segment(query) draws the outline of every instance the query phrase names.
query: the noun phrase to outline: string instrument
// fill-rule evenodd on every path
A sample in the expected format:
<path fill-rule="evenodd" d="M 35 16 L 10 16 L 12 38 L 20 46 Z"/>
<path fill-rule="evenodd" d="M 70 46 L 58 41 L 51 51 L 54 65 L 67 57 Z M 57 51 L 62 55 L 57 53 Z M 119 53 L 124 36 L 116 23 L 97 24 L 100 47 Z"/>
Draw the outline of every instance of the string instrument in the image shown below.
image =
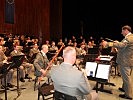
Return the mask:
<path fill-rule="evenodd" d="M 47 71 L 48 70 L 51 68 L 51 65 L 54 61 L 63 48 L 65 46 L 64 43 L 53 57 L 52 60 L 51 59 L 48 65 L 45 70 Z"/>

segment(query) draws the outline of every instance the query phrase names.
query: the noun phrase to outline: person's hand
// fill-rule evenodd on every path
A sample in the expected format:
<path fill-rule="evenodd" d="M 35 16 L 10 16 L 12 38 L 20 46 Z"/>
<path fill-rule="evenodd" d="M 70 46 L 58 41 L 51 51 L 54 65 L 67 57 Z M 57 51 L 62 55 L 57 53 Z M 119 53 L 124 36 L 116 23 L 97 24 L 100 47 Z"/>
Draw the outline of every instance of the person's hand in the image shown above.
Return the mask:
<path fill-rule="evenodd" d="M 119 41 L 115 40 L 116 41 L 112 41 L 115 43 L 119 43 Z"/>
<path fill-rule="evenodd" d="M 41 69 L 41 72 L 43 76 L 46 76 L 47 72 L 47 70 Z"/>
<path fill-rule="evenodd" d="M 8 63 L 7 60 L 3 60 L 3 63 Z"/>
<path fill-rule="evenodd" d="M 109 43 L 107 41 L 103 41 L 102 44 L 104 46 L 105 46 Z"/>
<path fill-rule="evenodd" d="M 50 62 L 49 64 L 48 62 L 48 66 L 49 68 L 47 69 L 51 69 L 52 65 L 52 62 Z"/>

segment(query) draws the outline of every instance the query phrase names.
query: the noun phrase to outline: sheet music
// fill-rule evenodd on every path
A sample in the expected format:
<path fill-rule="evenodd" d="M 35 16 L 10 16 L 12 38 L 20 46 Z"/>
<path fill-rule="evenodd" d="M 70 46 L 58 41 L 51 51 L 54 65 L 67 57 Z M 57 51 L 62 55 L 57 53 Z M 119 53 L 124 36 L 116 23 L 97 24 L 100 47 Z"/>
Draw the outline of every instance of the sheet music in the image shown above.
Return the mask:
<path fill-rule="evenodd" d="M 96 67 L 97 69 L 97 63 L 95 62 L 86 62 L 85 70 L 88 77 L 89 76 L 95 77 Z"/>
<path fill-rule="evenodd" d="M 99 56 L 100 60 L 107 61 L 112 61 L 110 60 L 114 57 L 112 56 L 107 56 L 101 55 Z"/>
<path fill-rule="evenodd" d="M 109 75 L 110 67 L 110 65 L 102 64 L 98 64 L 97 75 L 96 73 L 96 78 L 107 79 L 108 79 Z"/>

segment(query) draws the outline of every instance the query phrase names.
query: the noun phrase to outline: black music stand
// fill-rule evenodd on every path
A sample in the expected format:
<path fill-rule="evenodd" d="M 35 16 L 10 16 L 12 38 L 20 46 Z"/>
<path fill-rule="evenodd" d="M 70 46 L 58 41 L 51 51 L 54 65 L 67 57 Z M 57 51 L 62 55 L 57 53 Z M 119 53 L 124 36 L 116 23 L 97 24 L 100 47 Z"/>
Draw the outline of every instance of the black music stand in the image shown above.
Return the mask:
<path fill-rule="evenodd" d="M 107 84 L 108 82 L 109 74 L 111 65 L 105 64 L 99 64 L 95 62 L 87 62 L 86 65 L 85 69 L 87 74 L 87 77 L 89 80 L 96 81 L 96 85 L 94 89 L 95 89 L 97 93 L 98 91 L 110 93 L 112 94 L 113 93 L 109 90 L 105 90 L 104 88 L 104 84 Z M 101 84 L 101 88 L 98 88 L 98 85 Z M 104 74 L 103 72 L 104 69 Z"/>
<path fill-rule="evenodd" d="M 95 48 L 88 48 L 88 50 L 87 54 L 99 54 L 99 48 L 97 47 L 93 47 Z"/>
<path fill-rule="evenodd" d="M 84 64 L 87 62 L 94 62 L 99 55 L 99 48 L 95 47 L 96 48 L 88 48 L 88 52 L 87 53 L 84 57 Z"/>
<path fill-rule="evenodd" d="M 17 91 L 19 97 L 21 93 L 21 91 L 20 93 L 19 82 L 19 68 L 21 64 L 22 64 L 25 57 L 25 55 L 17 55 L 19 56 L 14 56 L 12 57 L 12 61 L 14 65 L 14 68 L 17 68 Z M 24 89 L 26 88 L 22 88 L 20 89 Z M 12 91 L 13 91 L 13 90 L 12 89 Z"/>
<path fill-rule="evenodd" d="M 56 53 L 56 50 L 52 50 L 47 53 L 46 54 L 49 60 L 51 60 Z"/>
<path fill-rule="evenodd" d="M 101 54 L 102 55 L 110 55 L 111 49 L 111 47 L 107 47 L 109 48 L 102 48 L 101 52 L 100 50 Z"/>
<path fill-rule="evenodd" d="M 4 63 L 4 65 L 2 67 L 0 71 L 0 74 L 2 74 L 0 77 L 0 79 L 4 78 L 5 88 L 4 90 L 5 94 L 5 100 L 7 100 L 7 87 L 6 89 L 7 82 L 6 75 L 7 75 L 9 71 L 12 67 L 14 64 L 12 63 Z"/>

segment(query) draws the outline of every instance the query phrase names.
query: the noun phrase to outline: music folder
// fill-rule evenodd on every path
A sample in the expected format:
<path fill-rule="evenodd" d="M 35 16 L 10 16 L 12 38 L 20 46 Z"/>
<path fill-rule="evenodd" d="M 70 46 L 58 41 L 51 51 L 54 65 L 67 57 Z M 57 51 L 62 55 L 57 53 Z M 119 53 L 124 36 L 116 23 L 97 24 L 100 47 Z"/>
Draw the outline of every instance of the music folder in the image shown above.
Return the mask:
<path fill-rule="evenodd" d="M 111 65 L 107 64 L 102 64 L 94 62 L 86 62 L 85 70 L 87 75 L 88 79 L 99 80 L 108 80 L 109 76 L 110 69 Z"/>
<path fill-rule="evenodd" d="M 12 59 L 13 64 L 14 62 L 14 66 L 19 67 L 23 62 L 25 55 L 16 55 L 18 56 L 13 56 Z"/>

